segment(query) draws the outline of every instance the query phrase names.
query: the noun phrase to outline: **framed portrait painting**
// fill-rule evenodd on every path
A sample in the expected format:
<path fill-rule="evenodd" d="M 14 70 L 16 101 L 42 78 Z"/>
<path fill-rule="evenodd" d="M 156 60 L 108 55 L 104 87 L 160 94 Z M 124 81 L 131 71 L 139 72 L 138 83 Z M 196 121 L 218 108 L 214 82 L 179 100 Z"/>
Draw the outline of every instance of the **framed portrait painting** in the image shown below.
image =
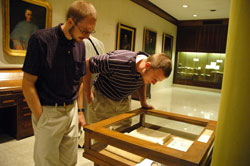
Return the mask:
<path fill-rule="evenodd" d="M 144 28 L 144 33 L 143 37 L 144 35 L 143 44 L 143 51 L 151 55 L 155 53 L 156 45 L 157 32 L 152 31 L 148 29 Z"/>
<path fill-rule="evenodd" d="M 173 36 L 169 35 L 165 33 L 163 33 L 162 48 L 162 52 L 167 54 L 167 57 L 168 55 L 171 59 L 172 57 L 173 42 Z"/>
<path fill-rule="evenodd" d="M 117 31 L 116 48 L 117 50 L 121 50 L 121 49 L 125 50 L 129 50 L 134 51 L 135 47 L 135 42 L 136 28 L 132 27 L 119 23 L 118 23 L 117 27 Z"/>
<path fill-rule="evenodd" d="M 5 53 L 9 55 L 16 56 L 25 56 L 29 38 L 30 38 L 31 34 L 38 30 L 38 29 L 42 29 L 51 27 L 52 17 L 52 10 L 51 6 L 48 1 L 40 0 L 2 0 L 3 9 L 2 7 L 3 13 L 3 48 Z"/>

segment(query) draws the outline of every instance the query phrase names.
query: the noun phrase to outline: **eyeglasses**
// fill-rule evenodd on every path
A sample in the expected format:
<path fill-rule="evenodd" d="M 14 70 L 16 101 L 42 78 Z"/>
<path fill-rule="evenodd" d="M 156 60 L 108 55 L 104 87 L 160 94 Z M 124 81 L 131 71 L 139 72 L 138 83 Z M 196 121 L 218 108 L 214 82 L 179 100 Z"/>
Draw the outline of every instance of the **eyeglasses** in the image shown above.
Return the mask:
<path fill-rule="evenodd" d="M 76 25 L 81 33 L 85 35 L 94 34 L 95 32 L 95 30 L 91 32 L 90 32 L 86 30 L 81 30 L 79 26 L 76 24 Z"/>

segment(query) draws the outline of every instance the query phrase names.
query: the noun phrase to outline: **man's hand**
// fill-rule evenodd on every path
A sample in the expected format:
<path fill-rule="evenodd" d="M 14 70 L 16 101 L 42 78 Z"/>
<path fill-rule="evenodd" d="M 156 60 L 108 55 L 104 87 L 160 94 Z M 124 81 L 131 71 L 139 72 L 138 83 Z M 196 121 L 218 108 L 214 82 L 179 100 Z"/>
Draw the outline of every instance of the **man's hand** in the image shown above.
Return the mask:
<path fill-rule="evenodd" d="M 152 105 L 148 104 L 146 102 L 141 104 L 142 108 L 147 109 L 154 109 L 154 107 Z"/>
<path fill-rule="evenodd" d="M 38 95 L 35 85 L 36 82 L 38 78 L 37 76 L 29 74 L 29 73 L 24 72 L 23 76 L 22 87 L 23 93 L 29 107 L 32 113 L 38 122 L 42 114 L 42 108 Z"/>
<path fill-rule="evenodd" d="M 82 126 L 86 125 L 85 116 L 84 117 L 84 112 L 78 112 L 78 126 L 80 130 L 81 126 Z"/>

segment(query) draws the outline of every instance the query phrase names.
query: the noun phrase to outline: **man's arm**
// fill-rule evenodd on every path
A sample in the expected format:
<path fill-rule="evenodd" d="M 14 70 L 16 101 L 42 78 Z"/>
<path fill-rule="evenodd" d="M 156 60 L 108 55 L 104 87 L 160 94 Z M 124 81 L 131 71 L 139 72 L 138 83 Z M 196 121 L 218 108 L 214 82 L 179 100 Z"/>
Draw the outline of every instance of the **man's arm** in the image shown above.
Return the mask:
<path fill-rule="evenodd" d="M 91 91 L 91 74 L 94 73 L 101 73 L 106 74 L 104 73 L 109 73 L 111 72 L 109 66 L 109 61 L 110 55 L 108 54 L 104 54 L 106 55 L 100 55 L 92 57 L 86 60 L 86 66 L 87 72 L 85 76 L 84 77 L 84 82 L 83 86 L 84 88 L 84 92 L 86 96 L 86 100 L 88 104 L 90 104 L 94 97 L 92 92 Z"/>
<path fill-rule="evenodd" d="M 145 84 L 141 86 L 138 90 L 139 99 L 141 104 L 142 108 L 146 108 L 150 109 L 154 107 L 152 106 L 148 104 L 147 105 L 146 96 L 146 85 Z"/>
<path fill-rule="evenodd" d="M 35 117 L 37 121 L 38 121 L 42 113 L 42 107 L 38 96 L 37 91 L 35 87 L 35 82 L 36 82 L 38 77 L 25 72 L 24 71 L 22 86 L 23 93 L 26 100 L 31 111 Z"/>
<path fill-rule="evenodd" d="M 78 105 L 78 109 L 84 108 L 83 101 L 84 103 L 83 90 L 83 77 L 81 77 L 80 81 L 80 85 L 78 93 L 78 100 L 77 98 Z"/>
<path fill-rule="evenodd" d="M 85 93 L 87 103 L 88 103 L 89 105 L 92 100 L 93 96 L 91 92 L 91 83 L 90 85 L 91 79 L 91 74 L 89 66 L 89 59 L 87 59 L 86 62 L 86 66 L 87 72 L 85 76 L 84 77 L 83 85 L 84 91 L 84 95 Z"/>
<path fill-rule="evenodd" d="M 84 109 L 83 100 L 84 100 L 83 95 L 84 95 L 83 92 L 83 77 L 81 77 L 80 83 L 80 87 L 79 89 L 77 103 L 78 101 L 78 109 Z M 80 127 L 85 125 L 86 124 L 86 120 L 85 117 L 84 112 L 78 112 L 78 126 L 80 130 Z"/>

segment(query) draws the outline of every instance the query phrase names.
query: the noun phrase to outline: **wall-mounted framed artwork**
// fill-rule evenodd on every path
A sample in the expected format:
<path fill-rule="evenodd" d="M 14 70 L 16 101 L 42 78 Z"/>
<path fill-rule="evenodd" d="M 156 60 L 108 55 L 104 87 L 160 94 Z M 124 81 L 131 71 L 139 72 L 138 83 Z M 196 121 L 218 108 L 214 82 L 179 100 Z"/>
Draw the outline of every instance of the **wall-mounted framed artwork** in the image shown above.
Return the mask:
<path fill-rule="evenodd" d="M 2 6 L 3 14 L 3 49 L 6 54 L 14 56 L 25 56 L 29 38 L 30 38 L 31 34 L 37 30 L 51 27 L 52 19 L 52 10 L 51 6 L 48 1 L 40 0 L 3 0 L 2 2 L 3 8 Z"/>
<path fill-rule="evenodd" d="M 165 33 L 163 33 L 162 48 L 162 52 L 167 54 L 171 59 L 172 57 L 173 42 L 173 36 L 169 35 Z"/>
<path fill-rule="evenodd" d="M 117 50 L 121 50 L 121 49 L 134 51 L 135 47 L 135 42 L 136 28 L 132 27 L 119 23 L 118 22 L 117 29 L 117 33 L 116 44 L 116 48 Z"/>
<path fill-rule="evenodd" d="M 144 28 L 144 35 L 143 44 L 143 48 L 142 50 L 147 53 L 151 55 L 155 53 L 156 46 L 157 32 L 152 31 L 148 29 Z"/>

